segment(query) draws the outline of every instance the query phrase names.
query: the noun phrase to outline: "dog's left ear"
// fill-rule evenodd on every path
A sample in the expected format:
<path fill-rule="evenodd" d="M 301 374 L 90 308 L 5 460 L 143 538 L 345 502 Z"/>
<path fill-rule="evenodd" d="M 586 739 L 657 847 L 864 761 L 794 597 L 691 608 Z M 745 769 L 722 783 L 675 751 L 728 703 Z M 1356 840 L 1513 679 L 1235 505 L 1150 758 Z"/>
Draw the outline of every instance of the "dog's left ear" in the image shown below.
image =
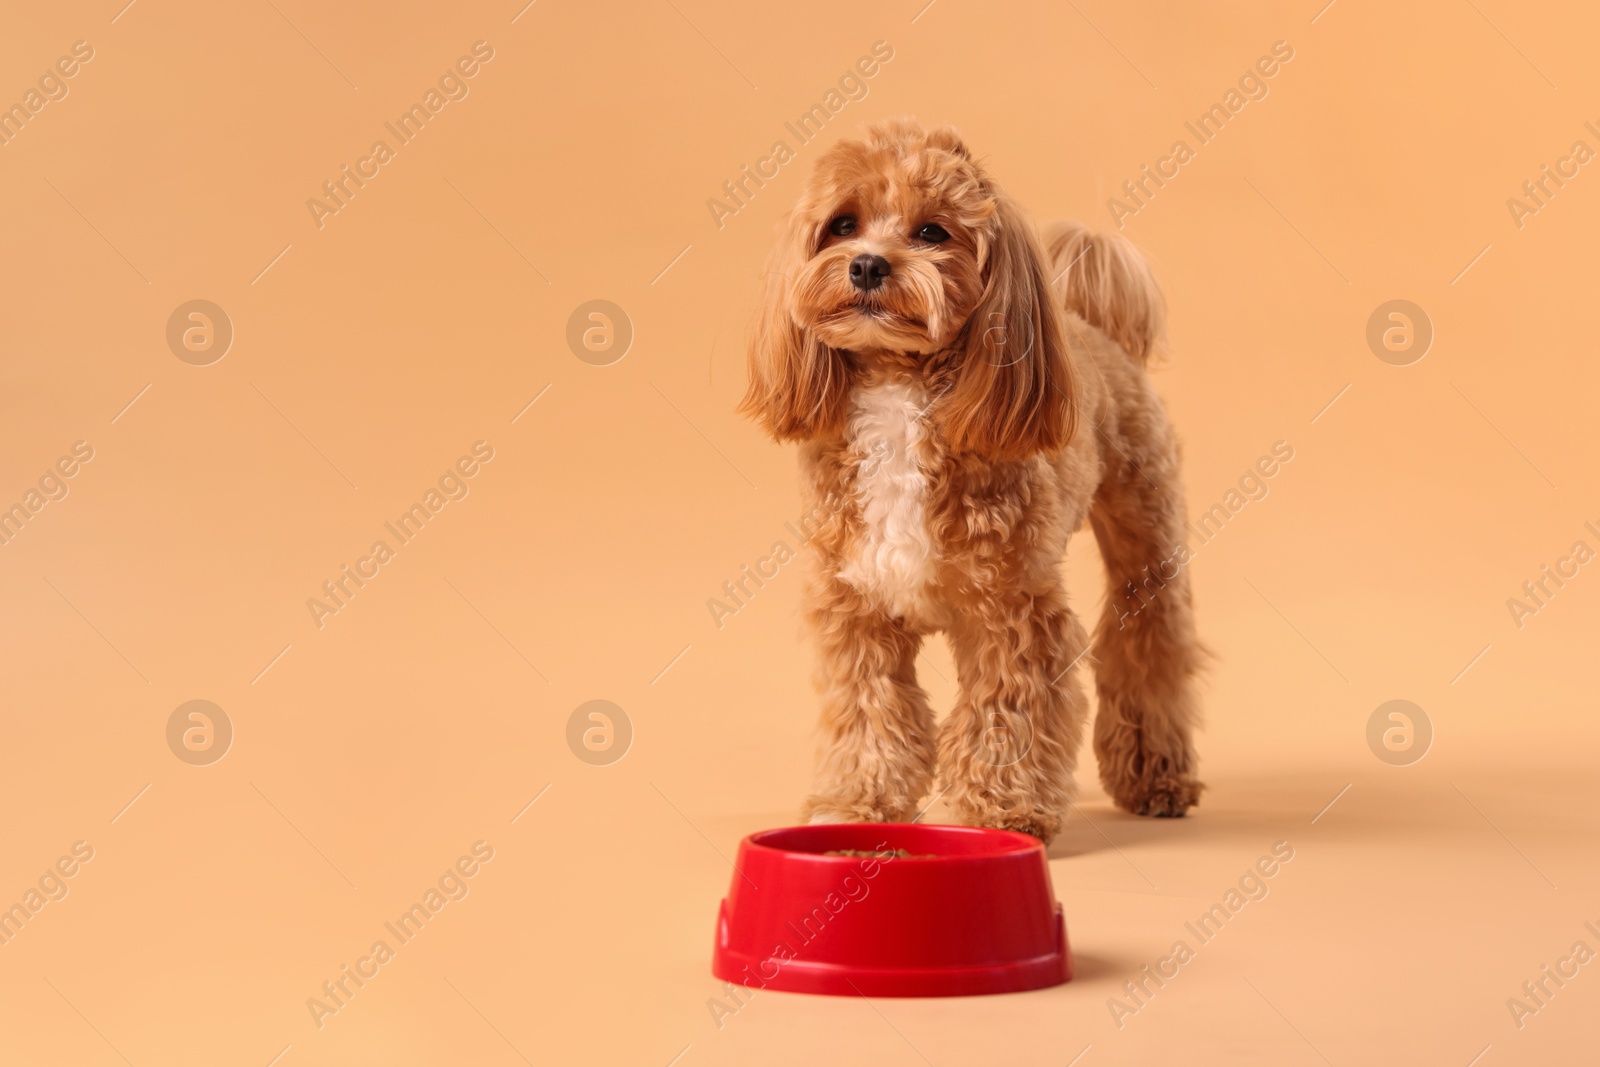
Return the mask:
<path fill-rule="evenodd" d="M 754 419 L 777 440 L 807 440 L 838 432 L 842 423 L 852 374 L 845 354 L 825 345 L 795 322 L 791 309 L 795 280 L 813 251 L 816 238 L 809 213 L 797 207 L 785 219 L 765 273 L 761 309 L 748 347 L 749 382 L 739 410 Z"/>
<path fill-rule="evenodd" d="M 1075 419 L 1072 383 L 1060 310 L 1056 308 L 1042 248 L 1030 224 L 1005 194 L 995 190 L 995 212 L 978 246 L 984 285 L 982 293 L 955 346 L 947 391 L 937 405 L 936 416 L 953 451 L 975 451 L 993 459 L 1017 459 L 1061 450 L 1072 437 Z"/>

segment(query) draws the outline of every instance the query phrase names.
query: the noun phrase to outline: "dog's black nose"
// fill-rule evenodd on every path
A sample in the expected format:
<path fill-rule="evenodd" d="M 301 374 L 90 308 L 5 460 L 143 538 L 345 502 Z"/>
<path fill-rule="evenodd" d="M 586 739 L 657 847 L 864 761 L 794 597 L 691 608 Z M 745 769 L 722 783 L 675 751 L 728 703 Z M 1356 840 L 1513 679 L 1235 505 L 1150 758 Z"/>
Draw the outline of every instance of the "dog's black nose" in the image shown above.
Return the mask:
<path fill-rule="evenodd" d="M 860 254 L 851 261 L 849 271 L 851 282 L 857 288 L 863 291 L 870 291 L 880 287 L 891 273 L 891 266 L 884 257 L 871 254 Z"/>

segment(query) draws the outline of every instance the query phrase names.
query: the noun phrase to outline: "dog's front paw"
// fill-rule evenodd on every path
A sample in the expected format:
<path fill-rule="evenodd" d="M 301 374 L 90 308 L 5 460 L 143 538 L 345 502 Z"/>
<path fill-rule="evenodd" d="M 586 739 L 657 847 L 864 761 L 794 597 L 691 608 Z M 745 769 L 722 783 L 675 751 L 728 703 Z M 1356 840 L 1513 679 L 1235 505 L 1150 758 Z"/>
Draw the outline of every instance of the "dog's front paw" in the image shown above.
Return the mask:
<path fill-rule="evenodd" d="M 1062 824 L 1062 819 L 1058 816 L 1037 811 L 1029 815 L 1016 818 L 1004 819 L 994 824 L 992 828 L 1021 832 L 1035 837 L 1048 846 L 1056 836 Z"/>
<path fill-rule="evenodd" d="M 1166 774 L 1154 776 L 1147 781 L 1131 783 L 1129 787 L 1114 794 L 1114 799 L 1119 806 L 1137 815 L 1159 817 L 1183 817 L 1190 807 L 1196 806 L 1205 785 L 1189 774 Z"/>
<path fill-rule="evenodd" d="M 897 812 L 890 812 L 880 806 L 867 803 L 846 801 L 835 798 L 812 796 L 807 799 L 800 812 L 801 822 L 808 824 L 821 824 L 905 821 Z"/>
<path fill-rule="evenodd" d="M 952 797 L 947 794 L 945 799 L 957 822 L 964 825 L 1023 832 L 1037 838 L 1047 845 L 1055 838 L 1064 823 L 1061 813 L 1035 803 L 1029 798 L 1002 799 L 985 792 L 961 791 L 960 795 Z"/>

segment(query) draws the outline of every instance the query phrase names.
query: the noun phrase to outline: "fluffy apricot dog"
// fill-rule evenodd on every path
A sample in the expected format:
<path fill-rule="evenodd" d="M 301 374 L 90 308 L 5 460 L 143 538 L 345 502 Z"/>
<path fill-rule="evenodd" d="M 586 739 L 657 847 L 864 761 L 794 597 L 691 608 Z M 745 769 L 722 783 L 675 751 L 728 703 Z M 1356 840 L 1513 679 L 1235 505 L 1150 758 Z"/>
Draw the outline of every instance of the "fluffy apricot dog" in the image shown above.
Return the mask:
<path fill-rule="evenodd" d="M 1048 841 L 1059 830 L 1074 796 L 1074 770 L 1088 710 L 1079 672 L 1092 663 L 1100 702 L 1093 740 L 1102 782 L 1117 804 L 1140 815 L 1180 816 L 1197 801 L 1194 676 L 1200 659 L 1186 570 L 1161 566 L 1184 540 L 1185 514 L 1174 434 L 1144 369 L 1165 317 L 1163 298 L 1140 254 L 1121 239 L 1061 223 L 1043 239 L 954 133 L 901 120 L 869 127 L 865 141 L 842 141 L 821 156 L 772 256 L 750 352 L 750 383 L 741 407 L 778 440 L 800 442 L 803 491 L 816 522 L 805 615 L 821 657 L 822 737 L 816 784 L 801 814 L 808 821 L 910 821 L 935 788 L 964 823 L 1025 831 Z M 1087 521 L 1094 530 L 1109 578 L 1108 602 L 1092 646 L 1065 598 L 1060 568 L 1070 536 Z M 913 666 L 925 634 L 945 631 L 959 667 L 960 700 L 939 727 Z"/>

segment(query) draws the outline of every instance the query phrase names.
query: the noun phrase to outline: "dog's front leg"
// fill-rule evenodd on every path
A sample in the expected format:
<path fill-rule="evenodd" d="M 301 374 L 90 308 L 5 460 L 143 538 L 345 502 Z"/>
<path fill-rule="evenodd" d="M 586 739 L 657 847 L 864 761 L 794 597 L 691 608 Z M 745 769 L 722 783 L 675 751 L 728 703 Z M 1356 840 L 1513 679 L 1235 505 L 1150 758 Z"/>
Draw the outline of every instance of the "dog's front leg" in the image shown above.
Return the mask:
<path fill-rule="evenodd" d="M 818 685 L 823 701 L 818 764 L 814 791 L 802 808 L 801 819 L 811 822 L 909 821 L 932 781 L 935 758 L 933 718 L 926 695 L 917 683 L 914 662 L 923 636 L 870 604 L 856 589 L 836 577 L 826 577 L 814 589 L 807 618 L 819 650 Z"/>
<path fill-rule="evenodd" d="M 961 696 L 943 727 L 939 741 L 939 769 L 945 785 L 944 799 L 960 821 L 972 825 L 1023 831 L 1049 842 L 1058 831 L 1075 794 L 1074 771 L 1087 716 L 1087 702 L 1080 679 L 1088 638 L 1057 588 L 1037 595 L 1014 589 L 984 596 L 961 613 L 949 634 L 960 674 Z"/>

